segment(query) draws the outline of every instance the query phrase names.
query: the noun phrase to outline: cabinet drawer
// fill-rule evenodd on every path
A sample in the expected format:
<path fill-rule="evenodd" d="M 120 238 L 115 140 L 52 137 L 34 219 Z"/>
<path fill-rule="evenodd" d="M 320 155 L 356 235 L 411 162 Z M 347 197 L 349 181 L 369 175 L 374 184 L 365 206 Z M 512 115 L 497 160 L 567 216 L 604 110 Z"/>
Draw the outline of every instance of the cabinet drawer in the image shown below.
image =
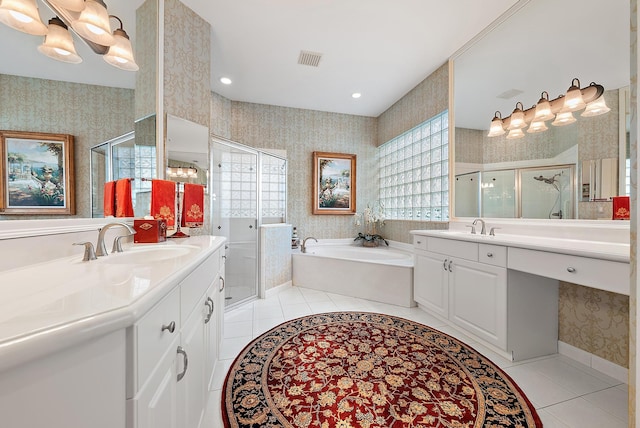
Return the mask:
<path fill-rule="evenodd" d="M 629 295 L 630 275 L 629 264 L 620 262 L 577 256 L 516 248 L 508 248 L 508 268 L 542 276 L 622 294 Z"/>
<path fill-rule="evenodd" d="M 216 251 L 195 268 L 195 270 L 186 277 L 180 286 L 180 310 L 181 322 L 184 323 L 198 302 L 200 298 L 215 279 L 220 267 L 220 256 L 219 251 Z"/>
<path fill-rule="evenodd" d="M 479 244 L 479 249 L 478 254 L 480 262 L 496 266 L 503 267 L 507 267 L 507 247 L 497 245 L 483 244 Z"/>
<path fill-rule="evenodd" d="M 136 369 L 137 375 L 137 385 L 136 390 L 141 387 L 153 370 L 174 339 L 179 336 L 180 328 L 180 301 L 179 288 L 177 287 L 170 293 L 135 324 L 135 337 L 137 356 L 134 360 L 137 365 Z M 169 327 L 173 324 L 173 328 Z"/>
<path fill-rule="evenodd" d="M 474 261 L 478 261 L 478 243 L 467 242 L 450 239 L 446 239 L 429 237 L 427 243 L 428 251 L 436 252 L 442 254 Z"/>
<path fill-rule="evenodd" d="M 427 238 L 426 236 L 418 235 L 413 235 L 413 245 L 415 249 L 423 250 L 427 251 Z"/>

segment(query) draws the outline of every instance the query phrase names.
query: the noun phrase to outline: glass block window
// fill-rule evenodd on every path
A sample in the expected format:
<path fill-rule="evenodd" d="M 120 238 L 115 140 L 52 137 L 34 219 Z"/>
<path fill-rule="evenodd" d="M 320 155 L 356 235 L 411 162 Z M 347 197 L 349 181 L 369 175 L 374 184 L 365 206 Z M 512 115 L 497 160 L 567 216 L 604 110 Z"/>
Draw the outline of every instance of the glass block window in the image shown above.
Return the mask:
<path fill-rule="evenodd" d="M 263 154 L 262 159 L 262 217 L 277 217 L 284 218 L 286 209 L 286 163 L 283 159 Z"/>
<path fill-rule="evenodd" d="M 223 152 L 222 155 L 220 182 L 220 197 L 221 213 L 222 217 L 241 218 L 257 218 L 257 182 L 256 178 L 257 170 L 257 155 L 248 153 Z"/>
<path fill-rule="evenodd" d="M 449 217 L 449 180 L 448 109 L 378 147 L 377 154 L 379 169 L 379 200 L 384 208 L 386 219 L 432 221 L 447 221 Z"/>

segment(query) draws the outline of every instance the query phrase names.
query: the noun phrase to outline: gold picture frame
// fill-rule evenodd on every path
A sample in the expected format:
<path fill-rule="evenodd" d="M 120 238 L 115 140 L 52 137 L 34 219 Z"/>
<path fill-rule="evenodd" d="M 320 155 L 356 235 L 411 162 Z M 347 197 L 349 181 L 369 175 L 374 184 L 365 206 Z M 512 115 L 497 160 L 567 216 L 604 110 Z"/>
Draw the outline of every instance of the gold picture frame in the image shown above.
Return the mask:
<path fill-rule="evenodd" d="M 54 214 L 69 215 L 75 214 L 74 183 L 73 147 L 74 139 L 73 135 L 2 130 L 0 134 L 0 214 L 9 214 L 26 215 L 43 214 L 50 215 Z"/>
<path fill-rule="evenodd" d="M 352 215 L 356 213 L 356 154 L 350 154 L 323 152 L 313 152 L 313 203 L 312 214 L 342 215 Z"/>

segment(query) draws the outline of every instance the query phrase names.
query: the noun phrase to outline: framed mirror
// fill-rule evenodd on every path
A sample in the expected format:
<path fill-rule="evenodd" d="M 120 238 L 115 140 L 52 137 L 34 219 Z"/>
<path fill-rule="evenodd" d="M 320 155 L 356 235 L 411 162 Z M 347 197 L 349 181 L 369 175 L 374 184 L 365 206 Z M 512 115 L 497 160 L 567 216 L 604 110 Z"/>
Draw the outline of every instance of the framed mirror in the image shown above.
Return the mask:
<path fill-rule="evenodd" d="M 519 1 L 495 26 L 479 36 L 453 58 L 454 130 L 454 174 L 458 179 L 467 174 L 518 169 L 573 165 L 572 192 L 575 196 L 570 204 L 575 210 L 574 218 L 590 218 L 592 210 L 578 200 L 578 184 L 583 162 L 619 157 L 619 92 L 629 85 L 629 0 L 614 0 L 603 9 L 598 3 L 586 4 L 577 0 L 558 2 L 551 0 Z M 567 126 L 551 126 L 551 121 L 547 122 L 548 131 L 533 134 L 525 132 L 523 138 L 507 140 L 504 136 L 491 138 L 487 136 L 492 119 L 498 110 L 504 119 L 511 114 L 519 101 L 525 110 L 534 106 L 546 90 L 551 100 L 566 93 L 574 78 L 578 78 L 583 88 L 594 82 L 604 86 L 604 96 L 610 112 L 601 116 L 586 118 L 575 112 L 576 122 Z M 481 197 L 479 187 L 465 185 L 459 187 L 455 180 L 455 199 L 452 217 L 485 215 L 481 210 L 455 209 L 465 197 L 460 193 L 473 192 L 470 198 Z M 514 180 L 507 193 L 523 184 Z M 557 25 L 546 25 L 552 17 L 556 17 Z M 550 207 L 546 212 L 559 212 Z M 522 216 L 514 210 L 514 216 Z"/>

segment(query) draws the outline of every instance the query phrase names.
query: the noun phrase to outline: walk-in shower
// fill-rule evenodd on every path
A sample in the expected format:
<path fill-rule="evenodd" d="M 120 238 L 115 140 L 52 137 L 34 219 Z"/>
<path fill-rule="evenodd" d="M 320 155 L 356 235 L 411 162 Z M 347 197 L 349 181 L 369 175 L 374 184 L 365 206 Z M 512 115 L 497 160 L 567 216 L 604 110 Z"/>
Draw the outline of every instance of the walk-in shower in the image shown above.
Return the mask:
<path fill-rule="evenodd" d="M 225 273 L 226 299 L 226 308 L 231 307 L 258 296 L 259 272 L 259 229 L 262 224 L 286 223 L 287 163 L 285 157 L 278 153 L 272 153 L 252 148 L 215 136 L 212 140 L 212 191 L 215 196 L 213 203 L 213 234 L 225 236 L 227 241 Z"/>
<path fill-rule="evenodd" d="M 553 219 L 569 219 L 576 217 L 575 165 L 559 165 L 557 166 L 520 168 L 475 172 L 456 176 L 455 212 L 457 217 L 524 218 Z"/>

